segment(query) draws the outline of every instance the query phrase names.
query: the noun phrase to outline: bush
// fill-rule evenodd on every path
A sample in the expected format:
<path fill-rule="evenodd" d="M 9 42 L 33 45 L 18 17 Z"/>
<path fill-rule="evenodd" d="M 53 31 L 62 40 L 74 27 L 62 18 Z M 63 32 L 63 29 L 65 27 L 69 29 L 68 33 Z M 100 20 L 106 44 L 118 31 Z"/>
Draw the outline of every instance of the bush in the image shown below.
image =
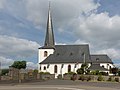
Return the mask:
<path fill-rule="evenodd" d="M 100 75 L 108 76 L 108 73 L 104 72 L 100 72 Z"/>
<path fill-rule="evenodd" d="M 59 79 L 62 79 L 62 74 L 60 74 L 56 77 Z"/>
<path fill-rule="evenodd" d="M 119 82 L 119 78 L 115 78 L 115 81 L 118 82 Z"/>
<path fill-rule="evenodd" d="M 40 74 L 51 74 L 48 72 L 40 72 Z"/>
<path fill-rule="evenodd" d="M 2 69 L 1 74 L 1 76 L 6 75 L 9 73 L 9 69 Z"/>
<path fill-rule="evenodd" d="M 77 70 L 77 74 L 84 74 L 84 70 L 81 68 Z"/>
<path fill-rule="evenodd" d="M 92 71 L 91 74 L 92 75 L 100 75 L 102 74 L 98 71 L 100 70 L 94 70 L 96 71 Z"/>
<path fill-rule="evenodd" d="M 104 81 L 104 78 L 100 75 L 97 80 L 100 81 Z"/>

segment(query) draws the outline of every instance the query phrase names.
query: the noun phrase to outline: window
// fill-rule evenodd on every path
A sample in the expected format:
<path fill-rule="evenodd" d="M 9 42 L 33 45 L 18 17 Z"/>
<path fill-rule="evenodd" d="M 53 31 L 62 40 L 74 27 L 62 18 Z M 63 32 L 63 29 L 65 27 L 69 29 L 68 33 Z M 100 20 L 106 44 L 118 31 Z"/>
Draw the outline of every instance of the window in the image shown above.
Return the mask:
<path fill-rule="evenodd" d="M 47 57 L 48 56 L 48 52 L 46 51 L 44 51 L 44 57 Z"/>
<path fill-rule="evenodd" d="M 104 68 L 104 65 L 101 66 Z"/>
<path fill-rule="evenodd" d="M 70 55 L 71 56 L 74 54 L 71 52 Z"/>
<path fill-rule="evenodd" d="M 71 65 L 68 65 L 68 72 L 71 72 Z"/>
<path fill-rule="evenodd" d="M 44 66 L 44 70 L 46 70 L 46 66 Z"/>
<path fill-rule="evenodd" d="M 59 53 L 57 53 L 57 56 L 59 56 Z"/>
<path fill-rule="evenodd" d="M 111 66 L 109 68 L 111 71 Z"/>
<path fill-rule="evenodd" d="M 99 61 L 99 58 L 96 58 L 96 61 Z"/>
<path fill-rule="evenodd" d="M 54 68 L 54 73 L 57 73 L 57 65 L 55 65 Z"/>
<path fill-rule="evenodd" d="M 41 71 L 41 67 L 40 65 L 40 69 Z"/>

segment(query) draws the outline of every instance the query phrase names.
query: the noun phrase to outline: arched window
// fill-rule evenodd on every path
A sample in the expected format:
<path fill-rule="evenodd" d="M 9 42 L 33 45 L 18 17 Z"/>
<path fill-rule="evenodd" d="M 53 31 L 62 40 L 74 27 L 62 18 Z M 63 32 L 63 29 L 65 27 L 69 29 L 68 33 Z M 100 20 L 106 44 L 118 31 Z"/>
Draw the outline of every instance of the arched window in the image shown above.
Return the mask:
<path fill-rule="evenodd" d="M 109 68 L 111 71 L 111 66 Z"/>
<path fill-rule="evenodd" d="M 71 65 L 68 65 L 68 72 L 71 72 Z"/>
<path fill-rule="evenodd" d="M 57 73 L 57 65 L 55 65 L 54 68 L 54 73 Z"/>
<path fill-rule="evenodd" d="M 44 70 L 46 70 L 46 66 L 44 66 Z"/>
<path fill-rule="evenodd" d="M 40 65 L 40 69 L 41 71 L 41 67 Z"/>
<path fill-rule="evenodd" d="M 101 66 L 104 68 L 104 65 Z"/>
<path fill-rule="evenodd" d="M 48 56 L 48 52 L 46 51 L 44 51 L 44 57 L 47 57 Z"/>

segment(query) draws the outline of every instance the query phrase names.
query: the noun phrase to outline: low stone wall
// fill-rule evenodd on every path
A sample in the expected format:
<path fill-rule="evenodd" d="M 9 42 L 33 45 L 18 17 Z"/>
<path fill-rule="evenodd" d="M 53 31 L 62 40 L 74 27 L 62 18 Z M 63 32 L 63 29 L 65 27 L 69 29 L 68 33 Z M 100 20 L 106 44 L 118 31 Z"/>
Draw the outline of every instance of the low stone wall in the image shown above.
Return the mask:
<path fill-rule="evenodd" d="M 51 80 L 55 79 L 55 74 L 39 74 L 39 79 L 44 80 Z"/>
<path fill-rule="evenodd" d="M 86 79 L 90 78 L 90 81 L 98 81 L 98 78 L 101 77 L 98 75 L 76 75 L 75 78 L 76 80 L 80 80 L 81 77 L 84 77 L 84 80 L 88 80 Z M 101 76 L 102 77 L 103 80 L 101 81 L 113 81 L 120 82 L 120 77 L 118 76 Z M 63 79 L 66 80 L 71 80 L 73 77 L 73 75 L 65 74 L 67 75 L 63 75 Z"/>
<path fill-rule="evenodd" d="M 1 80 L 9 80 L 11 78 L 8 76 L 1 76 Z"/>

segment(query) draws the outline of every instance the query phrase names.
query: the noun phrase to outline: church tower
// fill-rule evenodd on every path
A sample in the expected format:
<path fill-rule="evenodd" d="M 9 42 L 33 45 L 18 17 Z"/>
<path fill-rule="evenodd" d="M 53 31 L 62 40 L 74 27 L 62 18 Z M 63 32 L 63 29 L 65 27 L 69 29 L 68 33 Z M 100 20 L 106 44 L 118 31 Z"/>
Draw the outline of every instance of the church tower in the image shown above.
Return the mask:
<path fill-rule="evenodd" d="M 50 2 L 49 4 L 48 17 L 47 24 L 47 28 L 45 41 L 44 45 L 45 47 L 54 48 L 55 44 L 54 39 L 53 27 L 52 22 L 52 18 L 50 8 Z"/>
<path fill-rule="evenodd" d="M 54 37 L 53 29 L 52 20 L 51 12 L 50 7 L 50 3 L 49 1 L 49 5 L 48 16 L 47 22 L 46 35 L 44 45 L 44 46 L 39 48 L 38 53 L 38 63 L 40 63 L 46 59 L 49 55 L 54 53 L 55 46 Z M 40 66 L 39 64 L 38 70 L 40 71 Z"/>

